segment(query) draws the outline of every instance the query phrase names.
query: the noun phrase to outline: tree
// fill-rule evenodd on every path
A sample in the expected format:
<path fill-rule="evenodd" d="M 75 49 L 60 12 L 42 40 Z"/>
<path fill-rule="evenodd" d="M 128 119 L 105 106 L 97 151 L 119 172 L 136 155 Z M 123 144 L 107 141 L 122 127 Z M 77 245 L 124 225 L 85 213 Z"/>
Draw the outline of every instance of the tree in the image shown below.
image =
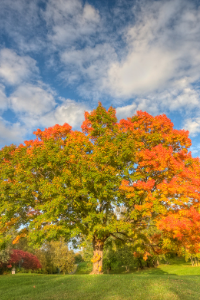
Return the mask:
<path fill-rule="evenodd" d="M 59 238 L 61 239 L 58 241 L 51 241 L 50 244 L 52 248 L 53 252 L 53 257 L 52 261 L 55 266 L 59 268 L 59 269 L 63 274 L 67 273 L 72 272 L 74 268 L 75 258 L 74 252 L 71 250 L 69 250 L 67 244 L 65 243 L 63 238 Z"/>
<path fill-rule="evenodd" d="M 98 274 L 102 273 L 103 251 L 105 241 L 111 236 L 124 241 L 134 242 L 141 238 L 144 246 L 149 246 L 153 251 L 157 249 L 146 229 L 155 226 L 171 213 L 189 210 L 191 206 L 198 211 L 200 196 L 200 162 L 198 158 L 193 158 L 188 150 L 191 144 L 187 131 L 174 129 L 171 121 L 164 115 L 154 117 L 145 112 L 140 111 L 132 117 L 118 122 L 113 108 L 106 109 L 99 103 L 98 107 L 90 113 L 86 112 L 81 132 L 75 131 L 67 124 L 54 126 L 43 131 L 39 129 L 35 132 L 36 138 L 18 146 L 12 145 L 4 147 L 0 153 L 0 185 L 1 191 L 0 200 L 1 204 L 0 209 L 1 215 L 0 226 L 2 234 L 7 228 L 14 227 L 19 229 L 19 234 L 14 242 L 18 241 L 22 236 L 26 235 L 30 242 L 39 247 L 43 241 L 58 239 L 63 236 L 66 241 L 75 237 L 83 241 L 87 239 L 93 242 L 93 273 Z M 124 207 L 120 218 L 116 212 L 116 207 Z"/>
<path fill-rule="evenodd" d="M 84 261 L 83 257 L 83 253 L 81 252 L 79 252 L 75 254 L 75 263 L 78 264 Z"/>
<path fill-rule="evenodd" d="M 2 236 L 0 236 L 1 241 L 0 244 L 0 274 L 4 272 L 3 271 L 7 269 L 7 265 L 9 261 L 10 257 L 10 254 L 13 247 L 12 242 L 12 240 L 16 237 L 17 233 L 13 231 L 15 230 L 9 229 L 11 230 L 7 230 Z"/>
<path fill-rule="evenodd" d="M 8 264 L 10 256 L 10 245 L 6 245 L 4 249 L 4 247 L 1 248 L 0 253 L 0 273 L 1 275 Z"/>
<path fill-rule="evenodd" d="M 41 273 L 49 274 L 53 274 L 58 273 L 58 270 L 57 265 L 56 267 L 53 260 L 54 258 L 54 248 L 52 247 L 50 242 L 45 242 L 40 249 L 35 249 L 35 253 L 38 258 L 40 261 L 42 266 Z"/>
<path fill-rule="evenodd" d="M 131 246 L 120 243 L 114 243 L 110 238 L 108 243 L 108 240 L 107 240 L 104 251 L 104 258 L 103 265 L 107 272 L 108 273 L 115 268 L 124 267 L 126 268 L 126 272 L 129 272 L 131 267 L 135 264 L 135 260 L 132 247 Z"/>
<path fill-rule="evenodd" d="M 2 261 L 1 264 L 1 266 L 5 266 L 6 265 L 10 267 L 8 268 L 15 266 L 16 264 L 20 264 L 20 266 L 26 269 L 31 269 L 33 270 L 38 269 L 42 267 L 40 263 L 40 262 L 36 256 L 28 252 L 22 250 L 12 249 L 9 254 L 9 258 L 7 262 Z"/>

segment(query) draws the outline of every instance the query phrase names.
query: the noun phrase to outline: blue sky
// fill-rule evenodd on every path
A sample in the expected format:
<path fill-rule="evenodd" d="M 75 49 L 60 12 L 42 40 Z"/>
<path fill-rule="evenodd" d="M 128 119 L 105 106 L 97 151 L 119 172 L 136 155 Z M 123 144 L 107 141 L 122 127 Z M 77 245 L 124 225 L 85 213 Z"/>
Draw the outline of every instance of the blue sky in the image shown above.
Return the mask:
<path fill-rule="evenodd" d="M 146 111 L 153 115 L 165 113 L 173 122 L 176 128 L 189 130 L 193 145 L 191 149 L 193 156 L 200 156 L 200 8 L 199 1 L 171 0 L 163 1 L 97 0 L 89 1 L 73 0 L 0 0 L 0 147 L 13 143 L 18 144 L 25 140 L 33 138 L 32 132 L 38 128 L 42 129 L 57 124 L 69 123 L 75 129 L 79 129 L 83 119 L 83 114 L 85 110 L 89 111 L 96 107 L 99 99 L 107 109 L 111 104 L 116 110 L 118 119 L 133 116 L 137 110 Z"/>

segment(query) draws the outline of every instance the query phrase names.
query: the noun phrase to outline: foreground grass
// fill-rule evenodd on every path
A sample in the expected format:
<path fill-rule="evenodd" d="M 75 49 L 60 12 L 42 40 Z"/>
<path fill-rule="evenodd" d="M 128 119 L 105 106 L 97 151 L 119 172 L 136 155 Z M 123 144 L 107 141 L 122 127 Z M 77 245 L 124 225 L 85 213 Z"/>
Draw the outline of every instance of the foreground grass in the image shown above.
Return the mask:
<path fill-rule="evenodd" d="M 0 300 L 41 300 L 54 299 L 79 300 L 112 300 L 127 300 L 132 299 L 137 300 L 189 300 L 200 299 L 200 267 L 192 267 L 185 263 L 181 263 L 170 265 L 162 265 L 156 269 L 148 269 L 143 271 L 127 274 L 93 275 L 49 275 L 25 274 L 21 274 L 0 276 Z"/>

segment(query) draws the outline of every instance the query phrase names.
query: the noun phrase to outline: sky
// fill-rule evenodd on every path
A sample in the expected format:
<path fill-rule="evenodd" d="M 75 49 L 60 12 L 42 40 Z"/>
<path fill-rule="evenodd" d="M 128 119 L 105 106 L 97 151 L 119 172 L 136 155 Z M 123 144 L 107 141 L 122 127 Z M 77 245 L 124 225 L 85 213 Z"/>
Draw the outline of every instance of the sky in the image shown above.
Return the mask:
<path fill-rule="evenodd" d="M 134 115 L 139 110 L 146 111 L 152 115 L 166 114 L 173 122 L 175 128 L 189 130 L 192 143 L 191 151 L 194 157 L 200 156 L 200 2 L 195 0 L 163 0 L 159 1 L 147 0 L 81 0 L 0 0 L 0 148 L 13 143 L 17 145 L 25 140 L 34 139 L 33 131 L 58 124 L 62 125 L 66 122 L 72 126 L 74 130 L 79 130 L 84 117 L 84 111 L 90 111 L 94 109 L 100 100 L 107 109 L 111 106 L 115 107 L 118 119 L 126 118 Z"/>

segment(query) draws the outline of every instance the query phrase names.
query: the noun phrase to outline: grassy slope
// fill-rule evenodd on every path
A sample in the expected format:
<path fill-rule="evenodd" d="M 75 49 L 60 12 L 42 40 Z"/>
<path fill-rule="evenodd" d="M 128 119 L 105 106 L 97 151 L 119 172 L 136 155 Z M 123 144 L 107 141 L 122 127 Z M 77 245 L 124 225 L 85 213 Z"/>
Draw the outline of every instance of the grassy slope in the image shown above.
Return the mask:
<path fill-rule="evenodd" d="M 180 261 L 178 264 L 168 265 L 162 265 L 156 269 L 150 269 L 140 272 L 135 272 L 131 274 L 115 274 L 95 276 L 96 275 L 68 275 L 64 276 L 60 275 L 49 275 L 23 274 L 0 276 L 0 300 L 41 300 L 54 299 L 81 300 L 112 300 L 132 299 L 145 300 L 174 300 L 178 299 L 183 300 L 189 300 L 200 299 L 200 267 L 193 267 Z"/>

